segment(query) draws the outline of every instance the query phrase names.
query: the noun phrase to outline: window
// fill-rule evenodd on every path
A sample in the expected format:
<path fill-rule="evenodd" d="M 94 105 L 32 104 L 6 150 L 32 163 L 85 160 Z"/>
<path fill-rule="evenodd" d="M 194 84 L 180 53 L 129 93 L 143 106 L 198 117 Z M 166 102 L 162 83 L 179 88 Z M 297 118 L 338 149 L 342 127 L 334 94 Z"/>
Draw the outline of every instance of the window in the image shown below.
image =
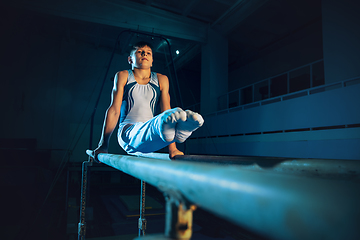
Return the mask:
<path fill-rule="evenodd" d="M 307 66 L 290 72 L 289 77 L 289 91 L 290 93 L 295 92 L 306 89 L 310 88 L 310 66 Z"/>
<path fill-rule="evenodd" d="M 315 87 L 326 84 L 325 83 L 324 78 L 324 62 L 323 61 L 316 63 L 312 65 L 312 86 L 310 87 Z"/>
<path fill-rule="evenodd" d="M 239 106 L 239 92 L 238 90 L 230 93 L 229 94 L 229 108 L 233 108 Z"/>
<path fill-rule="evenodd" d="M 217 111 L 227 109 L 227 96 L 229 95 L 223 95 L 222 97 L 221 95 L 218 99 L 218 106 L 217 110 L 219 110 Z"/>
<path fill-rule="evenodd" d="M 274 97 L 282 95 L 287 94 L 287 74 L 284 74 L 277 77 L 275 77 L 271 79 L 270 92 L 270 97 Z"/>
<path fill-rule="evenodd" d="M 255 84 L 254 99 L 255 103 L 257 101 L 260 101 L 269 98 L 269 82 L 270 81 L 266 80 L 259 83 Z"/>
<path fill-rule="evenodd" d="M 252 90 L 252 86 L 251 86 L 241 89 L 241 105 L 248 104 L 248 103 L 252 103 L 253 101 Z"/>

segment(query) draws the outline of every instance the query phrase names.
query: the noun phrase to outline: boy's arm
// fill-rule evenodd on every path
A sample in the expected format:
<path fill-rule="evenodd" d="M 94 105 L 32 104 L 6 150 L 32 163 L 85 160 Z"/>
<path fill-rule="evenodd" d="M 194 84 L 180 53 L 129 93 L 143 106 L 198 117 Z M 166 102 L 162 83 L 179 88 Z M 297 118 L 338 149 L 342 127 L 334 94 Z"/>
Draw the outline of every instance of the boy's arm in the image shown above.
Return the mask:
<path fill-rule="evenodd" d="M 111 95 L 111 102 L 106 112 L 104 120 L 102 132 L 100 140 L 98 146 L 94 151 L 95 160 L 97 160 L 97 154 L 102 153 L 108 153 L 109 142 L 111 135 L 115 128 L 118 122 L 120 115 L 122 100 L 124 91 L 124 87 L 127 81 L 128 76 L 128 72 L 126 70 L 117 73 L 114 78 L 114 84 Z"/>
<path fill-rule="evenodd" d="M 160 88 L 161 93 L 160 102 L 160 106 L 161 112 L 163 112 L 169 109 L 171 109 L 170 101 L 169 86 L 169 82 L 167 76 L 159 74 L 158 73 L 158 77 Z M 184 153 L 178 150 L 174 141 L 173 143 L 169 144 L 168 149 L 169 147 L 169 156 L 171 159 L 175 157 L 177 155 L 184 155 Z"/>

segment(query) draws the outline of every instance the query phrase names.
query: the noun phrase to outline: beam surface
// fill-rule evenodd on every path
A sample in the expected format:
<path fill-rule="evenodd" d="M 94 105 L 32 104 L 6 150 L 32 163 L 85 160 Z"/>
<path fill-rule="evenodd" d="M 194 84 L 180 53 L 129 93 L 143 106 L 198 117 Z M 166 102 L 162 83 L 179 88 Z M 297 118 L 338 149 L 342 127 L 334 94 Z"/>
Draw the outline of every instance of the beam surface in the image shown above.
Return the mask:
<path fill-rule="evenodd" d="M 175 160 L 210 163 L 229 164 L 235 164 L 239 166 L 243 169 L 274 172 L 288 174 L 295 174 L 304 177 L 314 177 L 326 179 L 360 181 L 360 161 L 346 160 L 322 159 L 301 159 L 291 158 L 269 157 L 255 157 L 233 156 L 223 156 L 201 155 L 181 155 L 179 156 L 175 156 Z M 157 157 L 162 155 L 153 155 Z"/>
<path fill-rule="evenodd" d="M 99 154 L 98 157 L 101 162 L 147 182 L 165 192 L 176 192 L 192 203 L 200 207 L 243 227 L 272 239 L 360 239 L 360 209 L 357 205 L 360 201 L 359 181 L 354 182 L 344 181 L 335 181 L 306 177 L 302 177 L 265 171 L 245 170 L 236 165 L 222 165 L 216 164 L 161 160 L 139 157 L 108 154 Z"/>

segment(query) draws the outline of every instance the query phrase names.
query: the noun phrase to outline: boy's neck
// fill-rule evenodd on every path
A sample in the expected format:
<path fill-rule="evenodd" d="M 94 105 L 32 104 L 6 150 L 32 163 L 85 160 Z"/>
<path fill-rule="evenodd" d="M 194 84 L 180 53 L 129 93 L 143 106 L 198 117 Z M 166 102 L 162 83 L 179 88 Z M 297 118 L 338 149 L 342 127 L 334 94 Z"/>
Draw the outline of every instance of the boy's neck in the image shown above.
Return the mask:
<path fill-rule="evenodd" d="M 133 70 L 134 75 L 138 78 L 142 79 L 146 79 L 150 77 L 151 71 L 151 69 L 150 68 L 146 69 L 133 68 L 132 70 Z"/>

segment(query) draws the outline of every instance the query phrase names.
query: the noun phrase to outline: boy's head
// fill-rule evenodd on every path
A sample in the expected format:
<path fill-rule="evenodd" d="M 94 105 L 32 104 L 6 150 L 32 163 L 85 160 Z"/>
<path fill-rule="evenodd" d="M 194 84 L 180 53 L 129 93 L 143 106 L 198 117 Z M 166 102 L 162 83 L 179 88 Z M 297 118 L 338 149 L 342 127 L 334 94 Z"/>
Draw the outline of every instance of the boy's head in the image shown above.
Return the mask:
<path fill-rule="evenodd" d="M 153 48 L 151 44 L 147 42 L 143 41 L 139 41 L 141 42 L 138 42 L 133 45 L 132 44 L 132 49 L 130 51 L 130 56 L 139 48 L 145 47 L 146 46 L 150 48 L 152 50 Z"/>
<path fill-rule="evenodd" d="M 153 60 L 152 47 L 148 42 L 141 41 L 133 45 L 133 46 L 130 52 L 130 56 L 128 57 L 128 61 L 132 66 L 132 68 L 144 68 L 151 67 L 152 65 Z"/>

